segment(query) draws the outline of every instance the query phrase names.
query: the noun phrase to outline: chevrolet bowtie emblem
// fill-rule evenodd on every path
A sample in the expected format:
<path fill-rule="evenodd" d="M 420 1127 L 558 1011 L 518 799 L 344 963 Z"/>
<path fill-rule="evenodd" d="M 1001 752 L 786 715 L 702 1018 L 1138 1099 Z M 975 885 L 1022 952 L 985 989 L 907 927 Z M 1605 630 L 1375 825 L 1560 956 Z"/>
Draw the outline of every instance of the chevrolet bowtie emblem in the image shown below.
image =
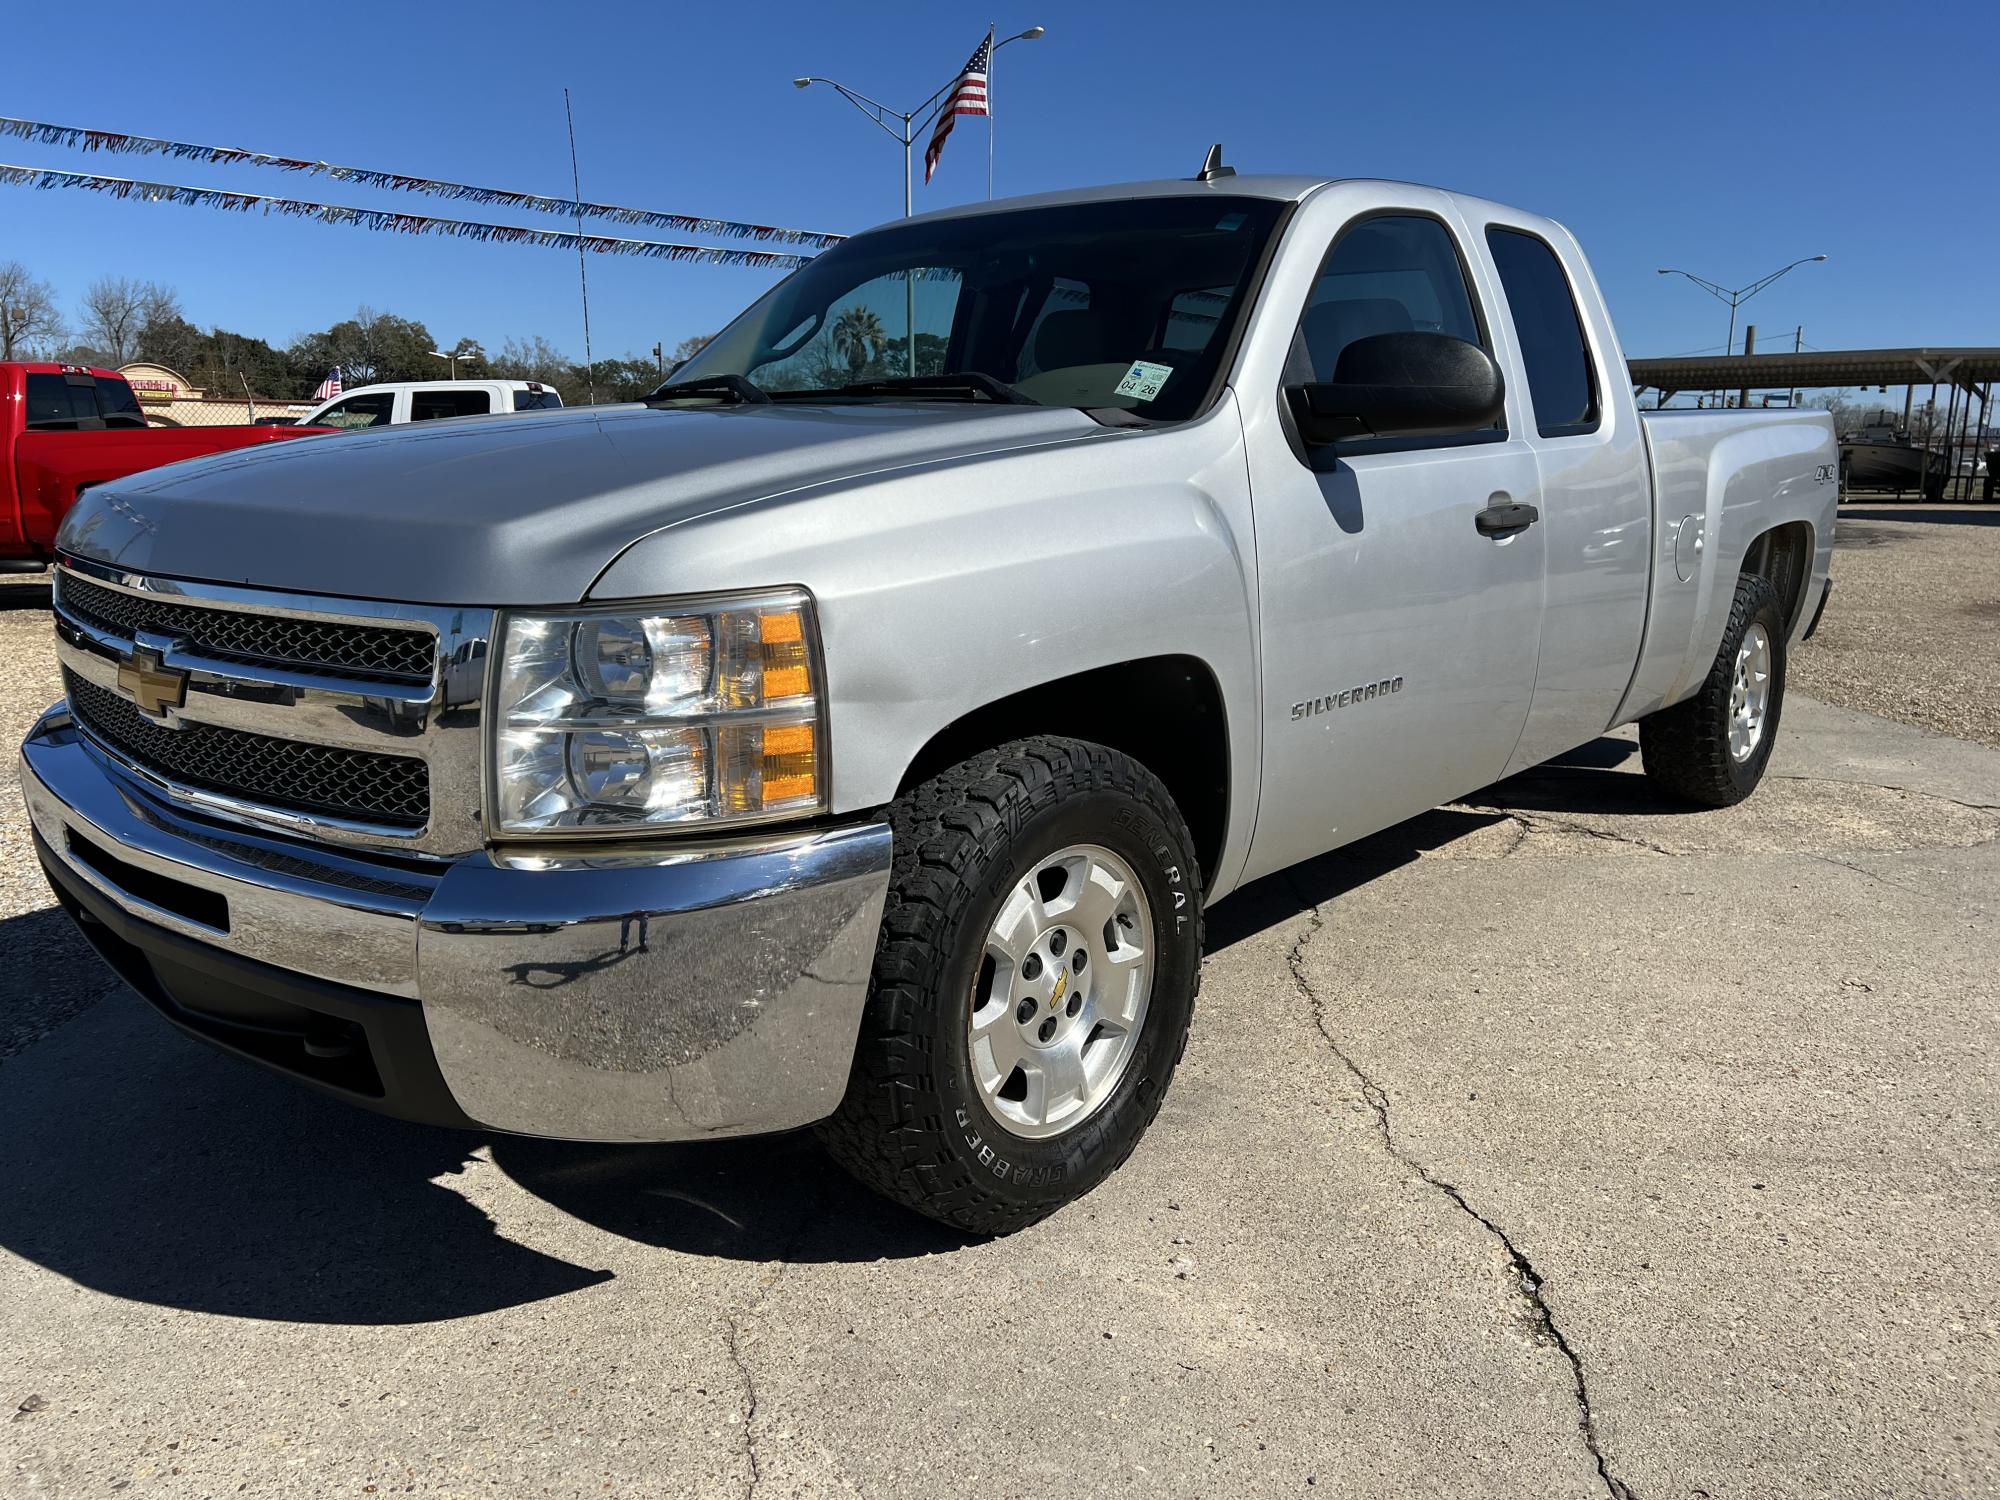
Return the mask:
<path fill-rule="evenodd" d="M 165 665 L 160 652 L 139 645 L 119 667 L 116 680 L 119 690 L 132 700 L 143 714 L 152 719 L 164 720 L 168 708 L 179 708 L 184 704 L 188 679 L 187 673 Z"/>

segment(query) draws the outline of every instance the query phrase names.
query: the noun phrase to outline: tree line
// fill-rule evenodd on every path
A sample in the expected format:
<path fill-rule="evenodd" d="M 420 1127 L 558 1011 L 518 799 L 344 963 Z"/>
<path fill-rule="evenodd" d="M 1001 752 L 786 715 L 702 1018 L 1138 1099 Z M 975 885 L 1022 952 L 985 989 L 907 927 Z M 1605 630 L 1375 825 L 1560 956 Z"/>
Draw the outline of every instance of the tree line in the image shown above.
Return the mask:
<path fill-rule="evenodd" d="M 506 339 L 498 353 L 485 351 L 469 338 L 448 345 L 435 338 L 423 322 L 366 307 L 326 329 L 298 335 L 284 348 L 212 325 L 205 330 L 188 319 L 175 291 L 154 281 L 120 277 L 103 277 L 88 286 L 72 320 L 65 318 L 54 288 L 18 262 L 0 262 L 0 359 L 49 359 L 113 368 L 137 361 L 163 364 L 186 376 L 194 386 L 220 394 L 249 390 L 259 397 L 302 400 L 337 366 L 346 385 L 443 378 L 450 368 L 434 351 L 445 350 L 457 357 L 459 374 L 540 381 L 557 389 L 566 404 L 640 399 L 660 383 L 660 362 L 650 355 L 630 354 L 585 365 L 570 359 L 539 335 Z M 667 370 L 697 353 L 710 336 L 695 334 L 665 353 Z"/>

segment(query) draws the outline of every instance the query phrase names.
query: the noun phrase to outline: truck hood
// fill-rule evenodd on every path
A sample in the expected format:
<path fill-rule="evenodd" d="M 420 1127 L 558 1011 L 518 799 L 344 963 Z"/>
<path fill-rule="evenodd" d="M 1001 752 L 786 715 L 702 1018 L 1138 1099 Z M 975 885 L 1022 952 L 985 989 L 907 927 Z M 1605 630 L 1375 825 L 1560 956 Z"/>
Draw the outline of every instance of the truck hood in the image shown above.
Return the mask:
<path fill-rule="evenodd" d="M 172 465 L 85 491 L 57 539 L 63 552 L 130 570 L 211 582 L 431 604 L 498 605 L 553 604 L 580 600 L 611 560 L 642 535 L 701 516 L 805 489 L 923 465 L 973 461 L 1027 448 L 1111 435 L 1074 409 L 925 403 L 667 409 L 623 406 L 456 420 L 309 438 Z"/>

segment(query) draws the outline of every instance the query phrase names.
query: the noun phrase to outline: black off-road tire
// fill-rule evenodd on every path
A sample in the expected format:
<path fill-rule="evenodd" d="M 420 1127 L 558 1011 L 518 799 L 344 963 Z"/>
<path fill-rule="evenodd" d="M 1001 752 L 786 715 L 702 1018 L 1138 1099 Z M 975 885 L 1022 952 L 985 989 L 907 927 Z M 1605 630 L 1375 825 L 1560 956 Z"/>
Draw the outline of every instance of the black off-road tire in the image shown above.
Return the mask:
<path fill-rule="evenodd" d="M 1106 746 L 1038 736 L 1014 742 L 954 766 L 912 790 L 888 810 L 894 839 L 891 880 L 867 1003 L 846 1098 L 817 1131 L 828 1152 L 866 1185 L 923 1214 L 976 1234 L 1001 1235 L 1023 1228 L 1089 1191 L 1126 1160 L 1156 1114 L 1185 1045 L 1199 976 L 1202 935 L 1201 884 L 1191 837 L 1165 786 L 1140 764 Z M 991 1113 L 972 1073 L 967 1022 L 987 932 L 1006 896 L 1044 857 L 1076 843 L 1097 844 L 1119 855 L 1139 877 L 1152 916 L 1154 965 L 1151 998 L 1127 1070 L 1109 1097 L 1073 1129 L 1043 1140 L 1014 1135 Z"/>
<path fill-rule="evenodd" d="M 1743 574 L 1738 580 L 1730 616 L 1720 648 L 1700 691 L 1693 697 L 1640 720 L 1640 740 L 1644 771 L 1655 785 L 1679 799 L 1708 808 L 1726 807 L 1746 799 L 1761 781 L 1779 730 L 1786 679 L 1786 628 L 1782 602 L 1773 583 L 1759 574 Z M 1772 664 L 1770 694 L 1761 738 L 1751 755 L 1739 763 L 1729 749 L 1730 702 L 1737 653 L 1752 623 L 1762 623 L 1770 639 Z"/>

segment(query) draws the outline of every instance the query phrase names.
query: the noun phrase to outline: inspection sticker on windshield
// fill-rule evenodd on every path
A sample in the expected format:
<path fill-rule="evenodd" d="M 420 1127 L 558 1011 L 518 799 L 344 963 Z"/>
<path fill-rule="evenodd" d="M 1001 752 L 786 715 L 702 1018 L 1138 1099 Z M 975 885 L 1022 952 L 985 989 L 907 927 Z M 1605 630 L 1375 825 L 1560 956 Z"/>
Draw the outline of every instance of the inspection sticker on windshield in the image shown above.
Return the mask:
<path fill-rule="evenodd" d="M 1158 396 L 1173 371 L 1172 367 L 1157 363 L 1135 360 L 1115 388 L 1115 394 L 1134 397 L 1143 401 L 1151 401 Z"/>

